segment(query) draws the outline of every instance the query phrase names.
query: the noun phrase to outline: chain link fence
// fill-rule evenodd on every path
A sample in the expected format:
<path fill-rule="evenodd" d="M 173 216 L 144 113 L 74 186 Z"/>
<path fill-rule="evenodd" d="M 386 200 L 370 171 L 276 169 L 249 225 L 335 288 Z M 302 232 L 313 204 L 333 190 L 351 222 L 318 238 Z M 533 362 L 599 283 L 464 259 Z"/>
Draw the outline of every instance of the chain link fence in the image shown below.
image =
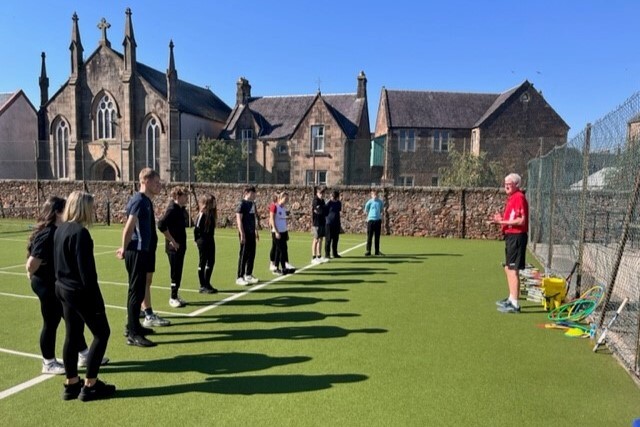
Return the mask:
<path fill-rule="evenodd" d="M 576 298 L 595 285 L 605 286 L 605 297 L 590 319 L 600 334 L 627 297 L 628 303 L 607 333 L 607 346 L 631 373 L 640 378 L 640 226 L 638 200 L 640 189 L 640 91 L 628 99 L 616 109 L 585 129 L 564 145 L 555 148 L 547 154 L 529 162 L 527 192 L 530 205 L 530 248 L 544 266 L 547 274 L 567 277 L 574 263 L 579 263 L 578 268 L 569 285 L 569 297 Z"/>

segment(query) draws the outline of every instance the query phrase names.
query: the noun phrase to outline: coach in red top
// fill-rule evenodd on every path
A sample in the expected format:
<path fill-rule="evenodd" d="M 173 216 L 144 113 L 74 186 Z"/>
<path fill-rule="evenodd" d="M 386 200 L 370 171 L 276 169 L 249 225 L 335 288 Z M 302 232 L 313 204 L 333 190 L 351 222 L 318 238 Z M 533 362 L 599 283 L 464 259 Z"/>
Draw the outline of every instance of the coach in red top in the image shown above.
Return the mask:
<path fill-rule="evenodd" d="M 497 302 L 498 310 L 505 313 L 520 313 L 520 308 L 518 300 L 519 290 L 519 271 L 525 267 L 525 258 L 528 239 L 528 228 L 529 212 L 528 203 L 520 188 L 521 178 L 518 174 L 512 173 L 505 177 L 504 184 L 505 190 L 508 197 L 503 215 L 496 213 L 491 222 L 500 225 L 505 236 L 505 270 L 509 291 L 509 297 Z"/>

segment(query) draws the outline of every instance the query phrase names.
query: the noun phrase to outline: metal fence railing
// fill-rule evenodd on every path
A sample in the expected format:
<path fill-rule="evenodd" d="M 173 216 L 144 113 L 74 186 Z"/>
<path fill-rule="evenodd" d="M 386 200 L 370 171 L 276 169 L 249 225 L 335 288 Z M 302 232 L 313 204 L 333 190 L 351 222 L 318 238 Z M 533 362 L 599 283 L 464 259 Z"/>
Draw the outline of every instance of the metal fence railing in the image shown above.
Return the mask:
<path fill-rule="evenodd" d="M 628 99 L 616 109 L 585 129 L 563 146 L 557 147 L 547 154 L 529 162 L 527 187 L 531 219 L 530 248 L 543 263 L 548 274 L 566 276 L 575 262 L 579 263 L 578 271 L 570 283 L 569 296 L 574 299 L 594 285 L 605 286 L 605 296 L 590 320 L 601 331 L 626 297 L 630 300 L 608 332 L 607 345 L 631 373 L 640 378 L 640 227 L 638 199 L 640 191 L 640 91 Z"/>

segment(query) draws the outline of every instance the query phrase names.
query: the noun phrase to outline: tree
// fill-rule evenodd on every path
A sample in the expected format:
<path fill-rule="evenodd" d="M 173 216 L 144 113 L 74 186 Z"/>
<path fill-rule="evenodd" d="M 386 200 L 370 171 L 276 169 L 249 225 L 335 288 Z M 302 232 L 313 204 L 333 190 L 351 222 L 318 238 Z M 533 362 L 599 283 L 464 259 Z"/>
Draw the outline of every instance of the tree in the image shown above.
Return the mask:
<path fill-rule="evenodd" d="M 221 140 L 207 139 L 200 142 L 198 150 L 198 155 L 192 157 L 197 182 L 238 182 L 238 174 L 242 169 L 246 155 L 243 151 L 241 145 L 236 141 L 229 141 Z"/>
<path fill-rule="evenodd" d="M 502 176 L 501 167 L 500 163 L 486 160 L 486 152 L 481 152 L 478 156 L 468 152 L 464 153 L 454 150 L 449 152 L 448 159 L 451 165 L 439 169 L 439 173 L 441 180 L 440 185 L 446 186 L 463 187 L 494 187 L 501 182 Z"/>

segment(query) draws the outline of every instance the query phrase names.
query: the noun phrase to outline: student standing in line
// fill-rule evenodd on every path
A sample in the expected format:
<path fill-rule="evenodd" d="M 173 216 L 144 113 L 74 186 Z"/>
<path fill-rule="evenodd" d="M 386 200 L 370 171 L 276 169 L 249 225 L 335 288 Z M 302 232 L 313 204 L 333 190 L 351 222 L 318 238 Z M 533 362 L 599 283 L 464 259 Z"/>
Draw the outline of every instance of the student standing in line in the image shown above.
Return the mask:
<path fill-rule="evenodd" d="M 66 204 L 63 218 L 65 222 L 59 225 L 54 235 L 54 261 L 56 280 L 55 288 L 57 296 L 62 303 L 66 329 L 66 333 L 63 351 L 66 379 L 62 396 L 63 400 L 79 399 L 85 401 L 107 398 L 115 393 L 116 387 L 105 383 L 98 379 L 98 374 L 107 346 L 110 334 L 110 329 L 105 310 L 104 301 L 99 287 L 93 250 L 94 244 L 87 227 L 92 224 L 94 215 L 94 197 L 86 192 L 74 191 L 70 195 Z M 94 336 L 87 357 L 87 368 L 85 381 L 80 380 L 77 372 L 78 352 L 84 339 L 83 332 L 85 323 Z"/>
<path fill-rule="evenodd" d="M 170 267 L 170 276 L 171 284 L 169 305 L 175 308 L 184 307 L 187 303 L 179 296 L 179 291 L 181 283 L 186 252 L 186 227 L 187 219 L 186 206 L 188 199 L 188 193 L 184 187 L 178 186 L 171 190 L 171 199 L 163 215 L 158 222 L 158 229 L 162 232 L 165 237 L 165 250 L 167 254 Z"/>
<path fill-rule="evenodd" d="M 314 189 L 315 196 L 312 202 L 312 233 L 313 237 L 312 248 L 312 258 L 311 262 L 314 264 L 323 263 L 329 261 L 329 258 L 322 257 L 323 241 L 326 233 L 325 229 L 326 225 L 326 215 L 325 211 L 326 205 L 324 200 L 325 188 L 320 186 L 315 186 Z"/>
<path fill-rule="evenodd" d="M 194 231 L 194 238 L 199 252 L 198 275 L 200 287 L 199 292 L 207 294 L 213 294 L 219 291 L 211 285 L 211 279 L 215 263 L 215 255 L 216 249 L 214 236 L 217 219 L 217 209 L 215 197 L 212 195 L 202 195 L 199 200 L 199 212 L 196 221 Z"/>
<path fill-rule="evenodd" d="M 258 283 L 259 280 L 252 275 L 253 271 L 256 252 L 256 245 L 259 240 L 259 235 L 256 226 L 256 207 L 254 202 L 256 193 L 255 187 L 249 186 L 244 189 L 243 194 L 243 198 L 236 208 L 236 223 L 239 235 L 240 247 L 236 284 L 242 286 Z"/>
<path fill-rule="evenodd" d="M 27 275 L 30 280 L 33 291 L 39 298 L 43 324 L 40 335 L 40 346 L 43 358 L 42 367 L 42 374 L 65 374 L 64 365 L 55 358 L 56 331 L 63 315 L 62 304 L 55 294 L 55 274 L 53 252 L 54 235 L 57 228 L 62 222 L 63 213 L 66 200 L 52 195 L 43 205 L 39 219 L 29 239 L 28 246 L 28 257 L 26 265 Z M 78 367 L 86 367 L 89 349 L 88 349 L 83 333 L 79 340 Z M 102 361 L 102 365 L 108 363 L 109 359 L 105 357 Z"/>
<path fill-rule="evenodd" d="M 525 269 L 525 260 L 528 237 L 529 208 L 527 200 L 520 188 L 521 178 L 517 173 L 511 173 L 504 178 L 504 187 L 508 197 L 503 214 L 495 213 L 491 221 L 492 223 L 500 225 L 505 237 L 505 260 L 504 269 L 507 281 L 509 293 L 509 297 L 496 302 L 499 311 L 506 313 L 520 313 L 520 306 L 518 301 L 519 289 L 519 270 Z"/>
<path fill-rule="evenodd" d="M 274 274 L 277 269 L 275 262 L 275 258 L 277 243 L 275 237 L 272 232 L 271 247 L 269 255 L 270 260 L 269 269 Z M 278 199 L 278 193 L 276 192 L 273 196 L 272 201 L 269 206 L 269 217 L 271 221 L 271 214 L 276 212 L 276 207 Z M 270 228 L 273 229 L 270 222 Z"/>
<path fill-rule="evenodd" d="M 142 347 L 151 347 L 156 345 L 145 337 L 154 332 L 151 326 L 168 326 L 170 322 L 156 315 L 151 308 L 150 299 L 150 287 L 155 269 L 157 240 L 154 211 L 151 199 L 160 193 L 161 189 L 159 174 L 151 168 L 144 168 L 139 172 L 140 190 L 132 196 L 126 207 L 127 219 L 122 235 L 122 245 L 116 252 L 116 256 L 120 259 L 124 259 L 129 279 L 129 288 L 127 302 L 127 310 L 128 320 L 125 332 L 127 339 L 127 344 Z M 145 319 L 142 326 L 139 320 L 141 308 L 145 311 Z"/>
<path fill-rule="evenodd" d="M 341 227 L 340 214 L 342 207 L 339 191 L 334 190 L 329 201 L 326 206 L 326 210 L 327 214 L 326 219 L 326 231 L 325 254 L 325 258 L 330 258 L 331 252 L 334 258 L 342 258 L 338 253 L 338 243 Z"/>
<path fill-rule="evenodd" d="M 367 215 L 367 239 L 365 256 L 371 256 L 371 249 L 372 239 L 374 242 L 375 256 L 383 255 L 380 251 L 380 238 L 382 221 L 383 203 L 378 197 L 378 191 L 374 188 L 371 192 L 371 198 L 366 203 L 364 207 L 364 211 Z"/>
<path fill-rule="evenodd" d="M 286 274 L 290 274 L 295 272 L 295 267 L 289 263 L 288 248 L 288 242 L 289 238 L 287 224 L 287 212 L 285 206 L 288 200 L 288 193 L 284 191 L 279 193 L 277 202 L 275 212 L 270 212 L 270 225 L 273 238 L 276 242 L 275 264 L 277 269 L 273 273 L 277 275 Z"/>

